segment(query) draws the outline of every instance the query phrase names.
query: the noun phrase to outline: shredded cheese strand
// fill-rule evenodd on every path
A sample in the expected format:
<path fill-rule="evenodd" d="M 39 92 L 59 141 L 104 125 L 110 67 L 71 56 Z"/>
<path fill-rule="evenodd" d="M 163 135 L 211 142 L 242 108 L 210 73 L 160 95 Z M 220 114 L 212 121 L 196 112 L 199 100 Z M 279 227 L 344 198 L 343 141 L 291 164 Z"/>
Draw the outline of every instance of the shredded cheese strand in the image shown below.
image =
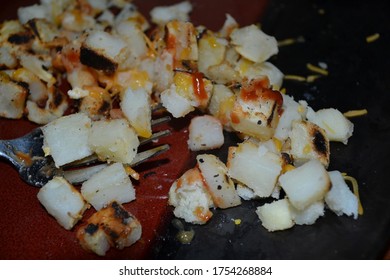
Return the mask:
<path fill-rule="evenodd" d="M 367 43 L 371 43 L 379 39 L 380 38 L 380 34 L 379 33 L 375 33 L 375 34 L 370 35 L 366 37 L 366 41 Z"/>
<path fill-rule="evenodd" d="M 352 185 L 353 191 L 358 200 L 358 213 L 359 215 L 363 215 L 364 210 L 363 209 L 360 198 L 359 193 L 359 188 L 357 180 L 354 177 L 346 175 L 344 172 L 343 175 L 344 180 L 350 182 Z"/>
<path fill-rule="evenodd" d="M 327 70 L 320 67 L 314 65 L 310 63 L 307 63 L 306 66 L 310 71 L 326 76 L 330 73 Z"/>
<path fill-rule="evenodd" d="M 360 110 L 351 110 L 344 113 L 343 115 L 348 118 L 358 117 L 363 116 L 367 114 L 368 114 L 368 113 L 367 109 L 362 109 Z"/>
<path fill-rule="evenodd" d="M 296 43 L 297 41 L 296 39 L 292 38 L 288 38 L 280 41 L 278 41 L 278 47 L 281 47 L 291 45 Z"/>
<path fill-rule="evenodd" d="M 306 77 L 297 75 L 285 75 L 284 78 L 286 80 L 292 80 L 299 81 L 303 82 L 306 81 Z"/>

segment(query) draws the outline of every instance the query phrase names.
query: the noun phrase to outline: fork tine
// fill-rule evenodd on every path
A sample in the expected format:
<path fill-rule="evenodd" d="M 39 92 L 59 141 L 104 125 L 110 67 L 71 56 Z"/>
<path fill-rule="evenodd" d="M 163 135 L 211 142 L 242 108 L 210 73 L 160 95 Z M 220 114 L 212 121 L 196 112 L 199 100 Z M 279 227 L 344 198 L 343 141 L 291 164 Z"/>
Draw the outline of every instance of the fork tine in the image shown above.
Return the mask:
<path fill-rule="evenodd" d="M 104 168 L 109 165 L 104 163 L 102 164 L 96 165 L 78 169 L 72 170 L 67 170 L 63 172 L 63 176 L 72 184 L 80 184 L 87 180 L 96 173 Z M 165 144 L 139 153 L 138 153 L 131 164 L 129 166 L 133 167 L 142 163 L 153 157 L 154 157 L 168 150 L 171 147 L 167 144 Z"/>
<path fill-rule="evenodd" d="M 156 156 L 168 150 L 169 150 L 170 146 L 167 144 L 165 144 L 160 146 L 138 153 L 137 154 L 134 159 L 130 165 L 132 167 L 136 166 L 146 161 L 151 158 Z"/>
<path fill-rule="evenodd" d="M 152 127 L 163 123 L 169 122 L 171 119 L 171 117 L 169 116 L 164 116 L 166 117 L 162 117 L 157 119 L 152 119 L 151 124 Z"/>
<path fill-rule="evenodd" d="M 65 169 L 74 168 L 75 168 L 92 164 L 97 163 L 99 160 L 96 154 L 91 155 L 85 158 L 68 164 L 62 167 Z M 169 135 L 172 132 L 168 129 L 166 130 L 165 130 L 153 133 L 151 137 L 147 138 L 141 138 L 140 141 L 140 146 L 151 142 L 162 137 Z M 155 126 L 165 123 L 171 120 L 171 116 L 167 116 L 156 119 L 152 119 L 152 127 Z"/>
<path fill-rule="evenodd" d="M 152 142 L 152 141 L 160 138 L 171 134 L 171 132 L 168 128 L 167 130 L 160 131 L 152 134 L 153 135 L 149 138 L 144 138 L 140 140 L 140 145 L 144 145 L 148 143 Z"/>
<path fill-rule="evenodd" d="M 89 179 L 90 177 L 104 168 L 109 165 L 105 164 L 101 164 L 84 168 L 72 170 L 68 170 L 63 172 L 63 175 L 66 180 L 72 184 L 80 184 Z"/>

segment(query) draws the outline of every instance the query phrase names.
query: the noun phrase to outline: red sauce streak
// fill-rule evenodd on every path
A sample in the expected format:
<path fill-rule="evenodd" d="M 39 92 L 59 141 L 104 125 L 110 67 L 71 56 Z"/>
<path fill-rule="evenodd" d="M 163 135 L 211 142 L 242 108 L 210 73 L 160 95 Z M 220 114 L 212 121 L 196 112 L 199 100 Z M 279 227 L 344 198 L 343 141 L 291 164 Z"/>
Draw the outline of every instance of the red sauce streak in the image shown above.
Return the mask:
<path fill-rule="evenodd" d="M 235 124 L 239 124 L 240 122 L 240 120 L 236 113 L 232 112 L 231 112 L 230 116 L 231 120 L 231 122 Z"/>
<path fill-rule="evenodd" d="M 273 90 L 269 88 L 269 83 L 268 79 L 262 79 L 260 80 L 256 80 L 251 82 L 249 85 L 242 88 L 240 94 L 241 94 L 241 98 L 245 101 L 255 101 L 259 99 L 259 98 L 269 100 L 274 100 L 281 108 L 283 101 L 282 94 L 278 91 Z"/>
<path fill-rule="evenodd" d="M 203 80 L 203 74 L 200 72 L 196 72 L 192 74 L 193 84 L 194 93 L 197 99 L 201 101 L 207 100 L 208 99 L 208 95 L 205 89 L 204 83 Z"/>

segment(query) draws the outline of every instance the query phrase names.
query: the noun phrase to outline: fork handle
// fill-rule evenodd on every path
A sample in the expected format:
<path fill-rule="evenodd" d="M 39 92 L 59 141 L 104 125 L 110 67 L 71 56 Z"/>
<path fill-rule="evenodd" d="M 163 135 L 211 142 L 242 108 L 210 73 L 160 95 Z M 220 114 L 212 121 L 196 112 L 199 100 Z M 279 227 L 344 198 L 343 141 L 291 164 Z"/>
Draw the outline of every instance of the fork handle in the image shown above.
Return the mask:
<path fill-rule="evenodd" d="M 19 169 L 21 164 L 20 161 L 17 160 L 17 157 L 14 152 L 13 147 L 7 140 L 0 140 L 0 157 L 6 159 L 17 168 Z"/>

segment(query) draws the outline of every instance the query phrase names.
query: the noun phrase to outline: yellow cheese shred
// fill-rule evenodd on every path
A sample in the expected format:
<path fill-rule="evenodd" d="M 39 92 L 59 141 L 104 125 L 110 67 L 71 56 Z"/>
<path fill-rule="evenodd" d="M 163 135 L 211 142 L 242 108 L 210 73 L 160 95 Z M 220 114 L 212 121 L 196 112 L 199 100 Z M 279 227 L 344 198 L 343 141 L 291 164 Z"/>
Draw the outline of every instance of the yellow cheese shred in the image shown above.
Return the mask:
<path fill-rule="evenodd" d="M 306 66 L 310 71 L 326 76 L 330 73 L 327 70 L 320 67 L 314 65 L 310 63 L 307 63 Z"/>
<path fill-rule="evenodd" d="M 299 81 L 303 82 L 306 81 L 306 77 L 297 75 L 285 75 L 284 78 L 286 80 L 290 80 Z"/>
<path fill-rule="evenodd" d="M 380 38 L 380 34 L 379 33 L 375 33 L 375 34 L 370 35 L 366 37 L 366 41 L 367 43 L 371 43 L 379 39 Z"/>
<path fill-rule="evenodd" d="M 368 114 L 368 113 L 367 109 L 362 109 L 360 110 L 352 110 L 348 111 L 343 114 L 346 118 L 350 118 L 363 116 L 367 114 Z"/>
<path fill-rule="evenodd" d="M 126 165 L 125 168 L 126 173 L 134 179 L 137 180 L 139 180 L 140 176 L 140 174 L 132 168 L 130 166 Z"/>
<path fill-rule="evenodd" d="M 298 41 L 294 38 L 289 38 L 279 41 L 278 42 L 278 47 L 286 46 L 291 45 L 297 42 Z"/>
<path fill-rule="evenodd" d="M 354 177 L 350 176 L 346 175 L 348 174 L 343 173 L 343 176 L 344 180 L 349 182 L 352 184 L 352 188 L 354 193 L 358 200 L 358 213 L 359 215 L 363 215 L 364 210 L 363 209 L 360 198 L 359 193 L 359 188 L 357 180 Z"/>

